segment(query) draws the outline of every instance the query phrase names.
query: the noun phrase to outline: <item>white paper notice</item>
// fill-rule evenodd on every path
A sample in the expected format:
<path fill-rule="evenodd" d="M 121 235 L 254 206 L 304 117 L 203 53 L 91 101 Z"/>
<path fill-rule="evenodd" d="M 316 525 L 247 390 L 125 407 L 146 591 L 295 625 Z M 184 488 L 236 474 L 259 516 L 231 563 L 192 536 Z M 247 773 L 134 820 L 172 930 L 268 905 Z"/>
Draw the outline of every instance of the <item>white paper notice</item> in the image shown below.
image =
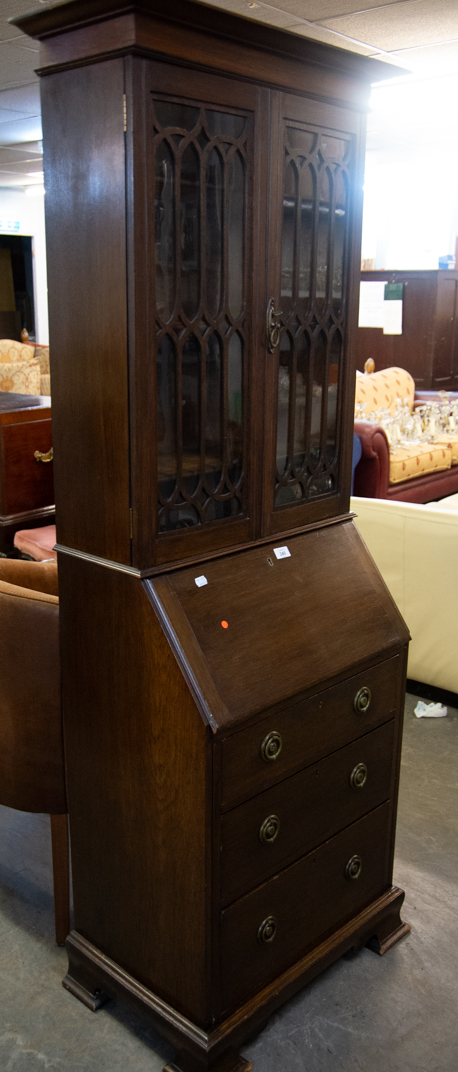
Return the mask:
<path fill-rule="evenodd" d="M 362 281 L 360 285 L 359 323 L 359 327 L 383 328 L 385 323 L 384 318 L 384 305 L 385 307 L 384 295 L 385 281 Z"/>
<path fill-rule="evenodd" d="M 274 548 L 274 553 L 277 559 L 283 559 L 291 556 L 289 549 L 285 546 L 282 547 Z"/>
<path fill-rule="evenodd" d="M 402 300 L 388 300 L 384 302 L 384 316 L 383 333 L 393 335 L 402 335 L 402 308 L 403 304 Z"/>
<path fill-rule="evenodd" d="M 199 587 L 201 587 L 208 584 L 207 578 L 203 575 L 200 576 L 196 578 L 195 579 L 195 584 Z"/>

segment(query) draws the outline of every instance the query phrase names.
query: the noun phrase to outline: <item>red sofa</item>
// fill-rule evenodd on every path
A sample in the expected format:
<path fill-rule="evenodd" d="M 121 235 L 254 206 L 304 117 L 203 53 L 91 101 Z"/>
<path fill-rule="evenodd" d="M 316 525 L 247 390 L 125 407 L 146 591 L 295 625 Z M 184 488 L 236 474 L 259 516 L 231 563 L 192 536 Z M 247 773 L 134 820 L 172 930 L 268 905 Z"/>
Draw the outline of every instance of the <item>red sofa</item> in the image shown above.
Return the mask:
<path fill-rule="evenodd" d="M 354 480 L 354 496 L 381 498 L 416 503 L 426 503 L 458 492 L 458 465 L 445 470 L 422 475 L 403 482 L 389 485 L 389 447 L 386 435 L 381 426 L 367 421 L 355 421 L 354 432 L 361 439 L 362 451 L 361 459 L 355 469 Z"/>
<path fill-rule="evenodd" d="M 354 474 L 354 496 L 381 498 L 416 503 L 426 503 L 458 492 L 458 465 L 425 473 L 402 481 L 390 482 L 390 452 L 386 433 L 380 425 L 364 419 L 355 420 L 354 431 L 361 441 L 362 455 Z M 403 370 L 393 368 L 369 375 L 357 374 L 356 401 L 365 404 L 367 413 L 385 407 L 393 407 L 397 398 L 404 398 L 409 402 L 411 409 L 437 397 L 437 392 L 427 391 L 416 392 L 412 378 Z M 458 393 L 450 393 L 453 398 L 458 398 Z"/>

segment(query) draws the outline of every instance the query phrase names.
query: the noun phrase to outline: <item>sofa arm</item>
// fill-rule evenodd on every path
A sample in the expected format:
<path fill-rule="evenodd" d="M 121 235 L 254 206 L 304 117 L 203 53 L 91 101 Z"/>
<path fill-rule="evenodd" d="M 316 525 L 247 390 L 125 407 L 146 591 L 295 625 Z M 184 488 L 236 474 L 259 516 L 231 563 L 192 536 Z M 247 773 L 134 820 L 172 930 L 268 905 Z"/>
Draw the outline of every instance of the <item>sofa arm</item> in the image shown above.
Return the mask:
<path fill-rule="evenodd" d="M 354 433 L 359 436 L 362 446 L 362 457 L 355 470 L 354 483 L 354 495 L 373 498 L 386 498 L 389 486 L 389 446 L 385 431 L 381 426 L 371 422 L 363 421 L 356 421 L 354 425 Z"/>

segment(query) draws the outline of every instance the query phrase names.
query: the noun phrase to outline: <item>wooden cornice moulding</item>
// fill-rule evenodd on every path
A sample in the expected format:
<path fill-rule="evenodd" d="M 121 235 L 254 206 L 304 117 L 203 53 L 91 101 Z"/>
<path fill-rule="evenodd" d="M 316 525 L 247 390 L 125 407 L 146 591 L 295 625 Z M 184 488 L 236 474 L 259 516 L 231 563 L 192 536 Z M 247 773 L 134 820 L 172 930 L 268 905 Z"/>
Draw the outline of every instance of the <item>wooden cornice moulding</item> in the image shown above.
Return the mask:
<path fill-rule="evenodd" d="M 320 69 L 332 67 L 341 84 L 338 96 L 350 100 L 356 89 L 350 85 L 350 79 L 360 76 L 359 97 L 367 95 L 368 83 L 401 74 L 400 68 L 286 30 L 272 27 L 245 16 L 235 15 L 198 2 L 186 0 L 138 0 L 133 4 L 118 0 L 75 0 L 71 4 L 65 3 L 9 21 L 31 37 L 40 40 L 40 73 L 45 73 L 46 69 L 81 63 L 86 59 L 141 50 L 197 60 L 189 55 L 189 49 L 202 48 L 202 33 L 213 38 L 211 54 L 205 50 L 204 65 L 212 68 L 227 67 L 232 50 L 242 47 L 245 54 L 243 65 L 252 78 L 269 82 L 269 72 L 262 54 L 268 52 L 278 57 L 274 81 L 281 82 L 281 61 L 317 67 L 317 92 L 319 96 Z M 241 74 L 240 61 L 234 65 L 234 73 Z"/>

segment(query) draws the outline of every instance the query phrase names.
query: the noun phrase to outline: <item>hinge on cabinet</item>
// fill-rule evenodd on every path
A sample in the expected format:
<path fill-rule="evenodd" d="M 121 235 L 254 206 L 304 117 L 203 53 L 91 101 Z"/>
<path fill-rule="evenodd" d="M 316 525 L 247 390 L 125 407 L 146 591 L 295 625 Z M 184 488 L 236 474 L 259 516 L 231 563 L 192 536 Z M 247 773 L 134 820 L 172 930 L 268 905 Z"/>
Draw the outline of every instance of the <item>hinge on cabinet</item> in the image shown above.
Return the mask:
<path fill-rule="evenodd" d="M 128 132 L 127 131 L 127 103 L 126 94 L 124 94 L 123 97 L 123 111 L 124 133 Z"/>
<path fill-rule="evenodd" d="M 132 541 L 133 537 L 133 510 L 134 509 L 130 508 L 129 513 L 129 528 L 130 538 Z"/>

